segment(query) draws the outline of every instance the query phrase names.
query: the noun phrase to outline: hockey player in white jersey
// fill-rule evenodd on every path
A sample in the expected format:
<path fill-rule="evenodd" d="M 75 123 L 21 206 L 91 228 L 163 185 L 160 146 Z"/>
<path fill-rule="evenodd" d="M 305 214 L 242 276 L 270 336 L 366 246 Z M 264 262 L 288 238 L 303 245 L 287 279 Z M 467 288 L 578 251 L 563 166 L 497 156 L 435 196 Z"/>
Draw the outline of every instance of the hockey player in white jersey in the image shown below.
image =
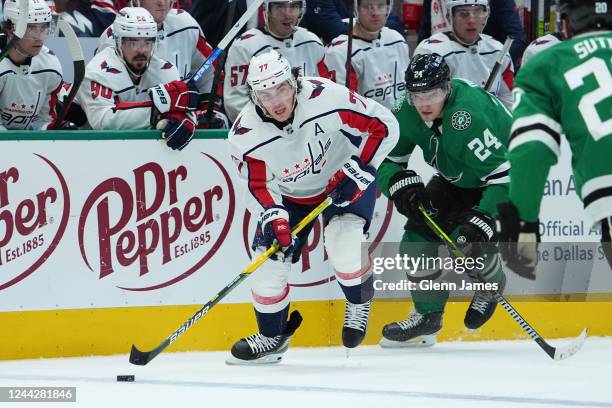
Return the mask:
<path fill-rule="evenodd" d="M 203 64 L 212 52 L 212 48 L 207 42 L 198 24 L 192 16 L 184 10 L 171 8 L 175 0 L 131 0 L 133 7 L 142 7 L 148 10 L 157 24 L 157 46 L 155 52 L 157 57 L 170 62 L 177 68 L 182 79 L 186 79 Z M 214 70 L 210 69 L 196 84 L 200 93 L 207 93 L 211 91 Z M 99 46 L 97 52 L 114 45 L 113 32 L 113 27 L 111 24 L 100 37 Z"/>
<path fill-rule="evenodd" d="M 355 5 L 356 22 L 353 32 L 352 44 L 351 71 L 349 75 L 349 88 L 364 96 L 375 100 L 390 109 L 405 91 L 404 74 L 409 62 L 409 47 L 403 37 L 397 32 L 384 26 L 392 7 L 392 0 L 356 0 Z M 339 84 L 345 85 L 348 39 L 348 35 L 343 34 L 333 39 L 326 52 L 325 62 L 330 78 Z"/>
<path fill-rule="evenodd" d="M 482 33 L 489 16 L 489 0 L 446 0 L 447 11 L 447 18 L 451 23 L 451 30 L 437 33 L 420 43 L 415 50 L 414 54 L 438 54 L 442 56 L 450 68 L 452 77 L 466 79 L 479 85 L 484 86 L 495 64 L 496 59 L 503 46 L 500 42 L 487 35 Z M 512 90 L 514 82 L 514 68 L 509 54 L 502 60 L 501 73 L 492 84 L 490 90 L 509 110 L 512 105 Z"/>
<path fill-rule="evenodd" d="M 560 32 L 554 32 L 552 33 L 546 34 L 538 38 L 531 42 L 525 50 L 523 54 L 521 63 L 524 65 L 534 56 L 540 52 L 559 43 L 559 42 L 563 41 L 563 34 Z"/>
<path fill-rule="evenodd" d="M 230 121 L 234 121 L 242 109 L 249 101 L 247 78 L 249 63 L 252 57 L 274 49 L 287 58 L 292 67 L 299 67 L 303 76 L 316 76 L 325 74 L 320 70 L 324 55 L 324 47 L 321 41 L 316 35 L 304 28 L 297 26 L 305 12 L 306 0 L 264 0 L 264 26 L 251 29 L 235 40 L 229 49 L 225 67 L 225 75 L 223 89 L 225 111 Z"/>
<path fill-rule="evenodd" d="M 197 106 L 198 94 L 194 84 L 181 81 L 178 71 L 171 63 L 154 56 L 154 51 L 157 38 L 157 26 L 151 15 L 146 9 L 127 7 L 120 11 L 113 24 L 113 36 L 115 45 L 101 51 L 87 64 L 85 78 L 77 96 L 93 129 L 148 129 L 152 126 L 162 130 L 165 136 L 167 145 L 173 149 L 182 149 L 190 141 L 195 129 L 195 116 L 189 111 Z"/>
<path fill-rule="evenodd" d="M 0 63 L 0 129 L 29 130 L 64 129 L 77 129 L 74 125 L 69 122 L 58 123 L 55 108 L 63 82 L 62 68 L 58 59 L 43 43 L 52 31 L 52 14 L 50 9 L 44 1 L 29 0 L 28 23 L 27 29 L 24 35 L 9 52 L 7 56 Z M 19 5 L 17 0 L 7 0 L 4 5 L 2 29 L 9 41 L 13 36 L 16 23 L 19 19 Z"/>
<path fill-rule="evenodd" d="M 312 227 L 307 227 L 299 233 L 296 240 L 292 240 L 289 230 L 329 195 L 335 203 L 323 212 L 325 248 L 341 288 L 347 300 L 342 334 L 343 344 L 349 348 L 358 346 L 365 336 L 373 294 L 372 277 L 369 262 L 362 262 L 361 247 L 373 213 L 376 195 L 375 170 L 398 140 L 398 123 L 388 109 L 324 78 L 316 77 L 297 77 L 297 70 L 292 70 L 287 60 L 274 50 L 252 58 L 249 68 L 248 81 L 251 100 L 240 113 L 229 134 L 230 151 L 244 186 L 248 210 L 259 218 L 253 245 L 255 256 L 259 256 L 277 240 L 284 252 L 264 263 L 249 277 L 259 332 L 237 341 L 231 351 L 230 364 L 271 363 L 278 362 L 288 347 L 290 338 L 302 321 L 298 312 L 293 312 L 288 322 L 289 298 L 288 277 L 292 263 L 297 262 Z"/>

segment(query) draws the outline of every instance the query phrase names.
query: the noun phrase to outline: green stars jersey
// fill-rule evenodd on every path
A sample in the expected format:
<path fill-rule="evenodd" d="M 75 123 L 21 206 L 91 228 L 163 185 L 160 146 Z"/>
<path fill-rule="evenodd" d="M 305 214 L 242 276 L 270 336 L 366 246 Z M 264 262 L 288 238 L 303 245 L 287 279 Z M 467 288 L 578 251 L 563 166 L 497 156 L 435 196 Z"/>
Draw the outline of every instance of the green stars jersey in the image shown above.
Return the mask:
<path fill-rule="evenodd" d="M 572 166 L 576 184 L 576 190 L 583 202 L 586 211 L 594 222 L 612 214 L 612 33 L 608 31 L 598 31 L 580 35 L 549 48 L 536 55 L 520 71 L 516 79 L 514 95 L 513 123 L 509 145 L 509 159 L 512 166 L 511 175 L 510 198 L 518 210 L 521 218 L 532 223 L 537 220 L 546 179 L 550 166 L 556 163 L 560 152 L 560 136 L 564 132 L 572 152 Z"/>
<path fill-rule="evenodd" d="M 506 156 L 506 149 L 512 118 L 509 112 L 498 99 L 491 95 L 475 84 L 459 79 L 451 80 L 452 90 L 444 108 L 443 118 L 427 124 L 419 117 L 417 110 L 402 98 L 396 105 L 395 115 L 400 125 L 400 139 L 385 161 L 381 165 L 378 171 L 378 179 L 383 193 L 389 197 L 388 186 L 390 178 L 396 173 L 407 167 L 409 156 L 417 145 L 421 148 L 425 161 L 438 170 L 441 175 L 455 186 L 468 189 L 485 188 L 479 209 L 495 217 L 497 213 L 496 204 L 507 197 L 509 166 Z"/>

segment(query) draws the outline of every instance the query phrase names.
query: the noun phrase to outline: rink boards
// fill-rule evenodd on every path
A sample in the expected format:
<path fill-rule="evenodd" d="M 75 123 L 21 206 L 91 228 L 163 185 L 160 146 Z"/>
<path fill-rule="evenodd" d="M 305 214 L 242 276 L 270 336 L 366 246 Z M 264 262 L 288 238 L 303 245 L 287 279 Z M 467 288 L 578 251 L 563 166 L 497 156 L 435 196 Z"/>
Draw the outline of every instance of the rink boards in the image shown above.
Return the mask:
<path fill-rule="evenodd" d="M 163 145 L 156 132 L 84 132 L 4 133 L 0 136 L 0 294 L 0 359 L 9 359 L 127 353 L 133 342 L 144 350 L 156 346 L 249 264 L 254 219 L 244 208 L 241 188 L 222 131 L 201 132 L 184 152 L 173 152 Z M 546 337 L 567 337 L 576 335 L 587 325 L 593 335 L 611 335 L 612 327 L 606 320 L 612 310 L 607 290 L 586 277 L 571 276 L 555 284 L 531 288 L 532 292 L 511 291 L 516 308 Z M 345 304 L 323 249 L 321 223 L 316 223 L 300 263 L 294 266 L 290 279 L 294 304 L 305 319 L 293 342 L 298 346 L 338 345 Z M 175 350 L 226 350 L 235 340 L 256 330 L 247 280 L 171 347 Z M 597 241 L 598 233 L 584 217 L 574 192 L 567 155 L 550 173 L 542 220 L 544 238 L 553 241 Z M 466 301 L 448 305 L 441 340 L 510 339 L 524 337 L 520 329 L 501 309 L 483 331 L 469 333 L 462 327 Z M 379 196 L 368 241 L 397 241 L 403 229 L 403 220 L 384 196 Z M 366 343 L 378 343 L 383 324 L 406 317 L 409 307 L 407 299 L 375 301 Z M 413 166 L 427 177 L 433 172 L 418 160 Z"/>

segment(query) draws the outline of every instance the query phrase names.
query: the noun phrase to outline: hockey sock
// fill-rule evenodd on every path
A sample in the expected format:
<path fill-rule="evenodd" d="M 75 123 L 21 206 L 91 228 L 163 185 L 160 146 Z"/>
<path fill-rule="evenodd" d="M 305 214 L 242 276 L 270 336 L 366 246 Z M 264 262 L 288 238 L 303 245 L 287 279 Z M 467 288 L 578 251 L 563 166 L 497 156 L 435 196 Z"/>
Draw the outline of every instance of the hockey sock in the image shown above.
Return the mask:
<path fill-rule="evenodd" d="M 340 283 L 339 284 L 348 302 L 355 304 L 360 304 L 365 303 L 369 301 L 373 298 L 374 294 L 373 281 L 373 275 L 370 274 L 368 278 L 360 284 L 352 286 L 346 286 Z"/>
<path fill-rule="evenodd" d="M 258 325 L 259 331 L 262 335 L 269 337 L 273 337 L 284 333 L 286 329 L 288 313 L 289 309 L 289 305 L 285 307 L 285 308 L 278 312 L 272 313 L 265 313 L 259 312 L 255 310 L 256 317 Z"/>

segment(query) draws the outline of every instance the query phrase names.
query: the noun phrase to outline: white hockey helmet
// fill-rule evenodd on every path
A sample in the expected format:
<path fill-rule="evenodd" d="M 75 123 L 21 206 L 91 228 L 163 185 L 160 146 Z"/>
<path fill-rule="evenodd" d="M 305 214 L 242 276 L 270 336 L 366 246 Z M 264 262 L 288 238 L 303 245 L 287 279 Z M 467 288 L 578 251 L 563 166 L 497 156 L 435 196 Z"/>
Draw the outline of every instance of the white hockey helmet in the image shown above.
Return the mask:
<path fill-rule="evenodd" d="M 306 9 L 306 0 L 264 0 L 264 17 L 265 25 L 268 26 L 268 21 L 269 15 L 271 8 L 271 3 L 286 3 L 290 5 L 298 3 L 301 5 L 300 13 L 297 21 L 296 26 L 300 23 L 305 13 Z"/>
<path fill-rule="evenodd" d="M 29 4 L 27 24 L 52 23 L 52 11 L 46 2 L 37 0 L 29 0 Z M 14 26 L 20 18 L 19 0 L 5 0 L 3 11 L 4 21 L 10 21 Z"/>
<path fill-rule="evenodd" d="M 481 6 L 489 13 L 489 0 L 446 0 L 446 13 L 450 19 L 452 15 L 452 11 L 454 7 L 463 6 Z"/>
<path fill-rule="evenodd" d="M 271 50 L 267 52 L 253 57 L 250 62 L 248 70 L 247 81 L 251 98 L 254 103 L 267 114 L 266 110 L 261 103 L 257 94 L 258 91 L 266 90 L 288 81 L 294 90 L 294 96 L 297 92 L 297 83 L 288 60 L 281 55 L 275 50 Z"/>
<path fill-rule="evenodd" d="M 113 36 L 117 52 L 121 55 L 121 46 L 123 38 L 154 38 L 157 42 L 157 24 L 151 15 L 146 9 L 139 7 L 125 7 L 119 11 L 112 25 Z"/>

